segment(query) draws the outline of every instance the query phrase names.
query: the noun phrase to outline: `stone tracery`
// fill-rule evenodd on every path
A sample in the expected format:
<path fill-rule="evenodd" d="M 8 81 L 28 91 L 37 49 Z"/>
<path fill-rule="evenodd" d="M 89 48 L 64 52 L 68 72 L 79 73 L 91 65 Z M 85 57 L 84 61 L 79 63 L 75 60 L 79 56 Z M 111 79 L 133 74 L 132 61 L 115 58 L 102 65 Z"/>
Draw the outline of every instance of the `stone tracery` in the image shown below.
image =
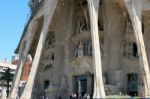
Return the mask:
<path fill-rule="evenodd" d="M 48 35 L 47 39 L 45 43 L 45 48 L 44 49 L 42 58 L 40 64 L 42 66 L 43 70 L 47 70 L 55 68 L 53 67 L 54 65 L 54 55 L 55 41 L 55 37 L 53 32 L 50 32 Z"/>
<path fill-rule="evenodd" d="M 137 46 L 135 42 L 135 38 L 133 34 L 134 34 L 133 27 L 132 29 L 132 24 L 130 20 L 127 20 L 125 33 L 124 36 L 123 52 L 123 57 L 125 57 L 131 59 L 138 58 Z"/>

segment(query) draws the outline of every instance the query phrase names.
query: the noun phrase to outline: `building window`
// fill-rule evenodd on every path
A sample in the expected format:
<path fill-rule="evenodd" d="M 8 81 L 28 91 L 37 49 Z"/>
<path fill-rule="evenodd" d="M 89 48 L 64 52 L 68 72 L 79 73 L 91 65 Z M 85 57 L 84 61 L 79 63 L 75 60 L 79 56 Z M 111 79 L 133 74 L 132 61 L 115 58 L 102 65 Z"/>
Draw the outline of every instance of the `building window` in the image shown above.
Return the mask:
<path fill-rule="evenodd" d="M 92 56 L 92 42 L 90 41 L 81 41 L 83 42 L 80 41 L 79 40 L 75 46 L 76 48 L 75 47 L 74 57 L 78 57 L 87 56 Z"/>
<path fill-rule="evenodd" d="M 44 81 L 44 89 L 47 89 L 49 85 L 49 80 L 45 80 L 47 81 Z"/>
<path fill-rule="evenodd" d="M 99 31 L 104 31 L 104 26 L 103 15 L 104 17 L 103 12 L 103 2 L 104 1 L 100 0 L 99 6 L 99 10 L 98 21 L 98 25 Z"/>
<path fill-rule="evenodd" d="M 137 57 L 138 51 L 137 52 L 137 47 L 136 43 L 133 43 L 132 47 L 133 45 L 133 57 Z"/>
<path fill-rule="evenodd" d="M 123 57 L 124 57 L 128 58 L 133 59 L 138 57 L 138 53 L 137 46 L 135 42 L 127 42 L 129 43 L 125 43 L 124 46 Z"/>

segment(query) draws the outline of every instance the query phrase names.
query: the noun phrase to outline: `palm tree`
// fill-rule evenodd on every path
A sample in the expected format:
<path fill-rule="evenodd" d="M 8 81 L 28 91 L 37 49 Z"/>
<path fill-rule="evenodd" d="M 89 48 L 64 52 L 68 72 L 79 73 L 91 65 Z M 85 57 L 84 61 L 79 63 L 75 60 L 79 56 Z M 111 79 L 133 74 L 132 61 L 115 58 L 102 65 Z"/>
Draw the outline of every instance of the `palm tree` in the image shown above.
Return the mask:
<path fill-rule="evenodd" d="M 7 88 L 6 92 L 7 94 L 7 98 L 9 94 L 9 84 L 11 80 L 12 82 L 13 78 L 13 73 L 12 75 L 11 70 L 12 69 L 8 68 L 3 72 L 1 72 L 0 82 L 1 81 L 5 83 L 4 86 L 6 83 Z"/>

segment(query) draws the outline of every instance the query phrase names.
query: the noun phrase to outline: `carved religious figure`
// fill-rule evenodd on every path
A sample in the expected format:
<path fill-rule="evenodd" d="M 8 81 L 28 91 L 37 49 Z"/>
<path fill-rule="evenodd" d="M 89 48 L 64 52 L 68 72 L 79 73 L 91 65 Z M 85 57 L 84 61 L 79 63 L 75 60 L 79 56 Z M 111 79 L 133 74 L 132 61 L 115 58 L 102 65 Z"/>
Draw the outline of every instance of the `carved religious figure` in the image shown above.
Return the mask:
<path fill-rule="evenodd" d="M 76 34 L 78 34 L 82 32 L 84 30 L 86 30 L 86 25 L 84 17 L 81 12 L 79 12 L 78 17 L 77 25 Z"/>
<path fill-rule="evenodd" d="M 133 58 L 133 52 L 134 54 L 133 49 L 133 44 L 131 42 L 129 45 L 129 52 L 130 58 Z"/>
<path fill-rule="evenodd" d="M 84 1 L 80 2 L 79 6 L 80 4 L 80 9 L 78 13 L 77 26 L 76 30 L 76 34 L 78 34 L 82 32 L 84 30 L 89 30 L 89 26 L 90 28 L 89 23 L 89 17 L 87 3 Z"/>
<path fill-rule="evenodd" d="M 89 16 L 89 10 L 87 5 L 87 1 L 86 0 L 82 2 L 81 1 L 80 5 L 84 16 L 86 25 L 86 29 L 89 30 L 90 26 L 90 22 L 88 21 L 90 21 Z"/>
<path fill-rule="evenodd" d="M 84 47 L 82 43 L 83 42 L 79 42 L 78 49 L 78 57 L 82 57 L 84 52 L 84 50 L 83 52 Z"/>
<path fill-rule="evenodd" d="M 128 54 L 129 50 L 129 46 L 126 42 L 124 45 L 124 56 L 130 57 L 129 56 L 129 52 Z"/>

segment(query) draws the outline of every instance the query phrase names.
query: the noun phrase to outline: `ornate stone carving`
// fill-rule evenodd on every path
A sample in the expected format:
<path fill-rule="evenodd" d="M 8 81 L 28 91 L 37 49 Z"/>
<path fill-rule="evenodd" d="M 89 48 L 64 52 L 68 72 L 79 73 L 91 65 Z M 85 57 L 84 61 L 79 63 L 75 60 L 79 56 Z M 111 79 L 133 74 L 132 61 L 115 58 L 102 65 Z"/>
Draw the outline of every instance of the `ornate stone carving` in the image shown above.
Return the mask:
<path fill-rule="evenodd" d="M 77 25 L 76 34 L 78 34 L 82 32 L 83 30 L 86 31 L 84 30 L 89 30 L 89 26 L 90 28 L 89 23 L 89 16 L 87 2 L 85 1 L 81 1 L 79 4 L 80 9 L 78 13 L 78 14 L 77 18 L 78 17 L 77 21 Z"/>
<path fill-rule="evenodd" d="M 87 56 L 91 56 L 92 54 L 92 46 L 91 41 L 87 41 L 81 42 L 82 41 L 77 41 L 75 44 L 75 52 L 74 57 L 78 57 Z"/>
<path fill-rule="evenodd" d="M 133 34 L 134 33 L 132 25 L 131 20 L 128 20 L 127 23 L 125 32 L 129 34 Z"/>
<path fill-rule="evenodd" d="M 48 37 L 48 40 L 46 42 L 46 49 L 53 48 L 55 45 L 55 38 L 53 34 L 49 39 Z"/>
<path fill-rule="evenodd" d="M 46 57 L 43 57 L 41 61 L 41 65 L 44 69 L 45 70 L 49 69 L 53 69 L 54 61 L 54 56 L 51 52 L 50 54 L 45 56 Z"/>
<path fill-rule="evenodd" d="M 40 65 L 42 66 L 43 70 L 53 69 L 54 61 L 54 53 L 55 41 L 55 37 L 53 32 L 51 33 L 49 33 L 47 37 L 47 39 L 45 43 L 45 47 L 43 53 L 43 55 L 41 59 Z"/>
<path fill-rule="evenodd" d="M 78 34 L 82 32 L 84 30 L 86 30 L 86 25 L 84 17 L 81 13 L 80 11 L 79 13 L 77 23 L 76 35 L 77 34 Z"/>
<path fill-rule="evenodd" d="M 136 43 L 132 42 L 125 42 L 124 45 L 123 52 L 123 56 L 127 58 L 134 59 L 132 58 L 137 58 L 138 56 Z"/>

